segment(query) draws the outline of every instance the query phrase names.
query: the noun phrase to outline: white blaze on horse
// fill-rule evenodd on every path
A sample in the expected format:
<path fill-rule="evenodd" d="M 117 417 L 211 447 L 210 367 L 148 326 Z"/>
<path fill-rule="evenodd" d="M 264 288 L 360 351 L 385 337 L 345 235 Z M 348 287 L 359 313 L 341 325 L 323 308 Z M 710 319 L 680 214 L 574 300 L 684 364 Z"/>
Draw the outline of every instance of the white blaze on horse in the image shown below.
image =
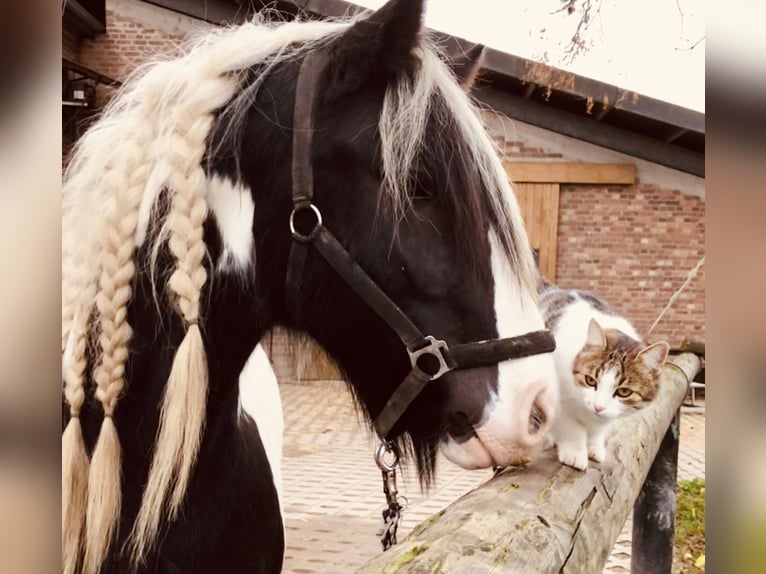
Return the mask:
<path fill-rule="evenodd" d="M 537 274 L 520 213 L 497 153 L 460 81 L 473 77 L 476 67 L 445 62 L 422 28 L 422 0 L 392 0 L 374 14 L 343 22 L 250 23 L 205 34 L 181 58 L 146 66 L 129 81 L 77 147 L 64 186 L 63 334 L 65 430 L 63 436 L 63 571 L 68 572 L 279 572 L 285 543 L 279 503 L 263 421 L 244 416 L 241 407 L 260 398 L 240 394 L 239 375 L 264 332 L 277 325 L 313 337 L 342 368 L 360 405 L 384 443 L 416 461 L 423 485 L 432 481 L 437 448 L 466 469 L 527 461 L 544 441 L 556 401 L 551 341 L 536 303 Z"/>

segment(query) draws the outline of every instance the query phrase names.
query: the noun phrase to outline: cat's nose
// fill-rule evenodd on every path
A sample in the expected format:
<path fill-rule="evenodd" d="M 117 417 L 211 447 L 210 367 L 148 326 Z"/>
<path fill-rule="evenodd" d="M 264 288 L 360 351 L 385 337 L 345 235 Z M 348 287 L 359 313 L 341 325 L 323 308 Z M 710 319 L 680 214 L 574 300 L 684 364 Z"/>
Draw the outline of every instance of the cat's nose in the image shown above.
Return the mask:
<path fill-rule="evenodd" d="M 604 410 L 605 406 L 597 404 L 593 406 L 595 407 L 594 408 L 595 412 L 598 413 L 602 412 Z"/>

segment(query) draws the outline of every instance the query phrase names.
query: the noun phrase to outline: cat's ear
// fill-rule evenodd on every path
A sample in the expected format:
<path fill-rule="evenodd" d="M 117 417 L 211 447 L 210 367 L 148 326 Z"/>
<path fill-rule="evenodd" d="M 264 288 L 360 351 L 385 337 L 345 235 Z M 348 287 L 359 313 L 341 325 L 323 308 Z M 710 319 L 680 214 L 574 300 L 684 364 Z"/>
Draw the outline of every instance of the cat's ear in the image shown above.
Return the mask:
<path fill-rule="evenodd" d="M 589 323 L 586 341 L 586 345 L 594 346 L 600 348 L 606 348 L 607 344 L 606 338 L 604 332 L 601 327 L 595 319 L 591 319 Z"/>
<path fill-rule="evenodd" d="M 668 356 L 669 350 L 669 344 L 663 341 L 647 346 L 638 353 L 637 359 L 641 360 L 648 369 L 653 370 L 659 369 L 665 362 Z"/>

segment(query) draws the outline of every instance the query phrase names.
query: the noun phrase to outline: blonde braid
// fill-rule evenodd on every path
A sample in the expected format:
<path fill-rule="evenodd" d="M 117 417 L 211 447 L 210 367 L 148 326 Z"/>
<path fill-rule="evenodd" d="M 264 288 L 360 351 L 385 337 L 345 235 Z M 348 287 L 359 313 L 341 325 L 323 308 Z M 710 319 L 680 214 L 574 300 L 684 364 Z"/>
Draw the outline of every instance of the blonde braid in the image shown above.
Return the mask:
<path fill-rule="evenodd" d="M 295 22 L 273 27 L 254 20 L 238 27 L 209 31 L 189 45 L 186 56 L 167 62 L 151 62 L 136 71 L 79 143 L 67 169 L 61 207 L 64 224 L 62 263 L 62 348 L 64 352 L 64 394 L 73 417 L 63 435 L 64 571 L 97 572 L 106 557 L 121 510 L 120 445 L 112 417 L 122 390 L 131 332 L 126 316 L 134 272 L 135 247 L 147 239 L 152 253 L 166 242 L 177 263 L 168 285 L 188 331 L 175 354 L 163 401 L 157 440 L 141 506 L 130 539 L 133 559 L 140 561 L 156 539 L 162 518 L 173 519 L 180 508 L 201 440 L 205 416 L 207 388 L 207 365 L 200 326 L 200 294 L 207 279 L 202 231 L 206 213 L 206 180 L 201 165 L 214 112 L 225 107 L 235 110 L 225 125 L 235 134 L 252 104 L 252 92 L 236 97 L 252 66 L 263 62 L 269 68 L 292 57 L 298 51 L 322 44 L 348 27 L 349 23 Z M 84 396 L 86 360 L 92 360 L 96 392 L 105 414 L 89 469 L 78 416 Z M 170 213 L 159 232 L 145 237 L 152 206 L 161 189 L 166 189 L 171 202 Z M 91 325 L 99 325 L 98 349 L 87 349 Z M 153 183 L 148 174 L 159 165 L 163 166 Z M 87 509 L 76 513 L 85 497 Z"/>
<path fill-rule="evenodd" d="M 96 298 L 100 329 L 98 341 L 101 352 L 100 362 L 94 370 L 95 395 L 102 405 L 104 417 L 92 457 L 88 482 L 88 497 L 86 515 L 86 542 L 83 572 L 96 573 L 106 557 L 121 510 L 121 448 L 113 417 L 117 402 L 125 383 L 124 376 L 132 330 L 127 321 L 127 309 L 132 293 L 132 281 L 135 273 L 134 250 L 139 207 L 150 166 L 144 152 L 151 133 L 139 132 L 132 141 L 126 142 L 124 150 L 125 161 L 107 176 L 105 184 L 127 183 L 122 190 L 116 186 L 102 233 L 101 256 L 101 270 Z"/>
<path fill-rule="evenodd" d="M 62 436 L 62 570 L 64 574 L 75 574 L 78 565 L 83 545 L 82 535 L 85 524 L 84 508 L 86 509 L 89 466 L 89 460 L 85 448 L 79 416 L 85 399 L 84 374 L 87 363 L 86 351 L 88 338 L 89 313 L 82 313 L 70 322 L 68 349 L 64 389 L 64 395 L 70 410 L 70 418 Z"/>
<path fill-rule="evenodd" d="M 135 564 L 141 563 L 155 540 L 164 514 L 171 521 L 175 519 L 182 503 L 196 458 L 204 429 L 208 382 L 207 361 L 199 323 L 201 291 L 207 279 L 207 272 L 203 264 L 206 252 L 203 236 L 203 225 L 207 216 L 207 178 L 202 165 L 207 139 L 214 118 L 213 113 L 222 103 L 221 94 L 233 93 L 234 85 L 230 78 L 210 78 L 199 93 L 203 95 L 189 106 L 174 110 L 172 121 L 174 128 L 167 136 L 165 146 L 170 152 L 167 159 L 172 168 L 169 183 L 172 194 L 171 208 L 166 225 L 169 233 L 168 246 L 176 261 L 176 267 L 168 282 L 187 329 L 185 336 L 176 352 L 166 386 L 153 458 L 141 506 L 131 534 L 132 557 Z M 215 97 L 204 98 L 205 91 Z"/>

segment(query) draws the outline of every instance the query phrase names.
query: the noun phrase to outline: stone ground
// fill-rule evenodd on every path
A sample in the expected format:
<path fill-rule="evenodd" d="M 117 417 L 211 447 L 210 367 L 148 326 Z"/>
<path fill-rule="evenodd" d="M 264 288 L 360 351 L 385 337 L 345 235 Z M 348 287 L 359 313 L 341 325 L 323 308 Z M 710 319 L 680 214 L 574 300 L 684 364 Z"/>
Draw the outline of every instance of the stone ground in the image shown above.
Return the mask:
<path fill-rule="evenodd" d="M 353 572 L 381 550 L 377 535 L 383 503 L 381 475 L 373 460 L 375 439 L 360 422 L 344 384 L 334 380 L 311 383 L 280 384 L 285 420 L 283 471 L 284 512 L 286 531 L 286 548 L 283 572 L 294 574 L 342 574 Z M 466 471 L 440 457 L 437 464 L 437 482 L 426 497 L 421 493 L 413 469 L 405 469 L 398 489 L 409 501 L 399 530 L 399 539 L 404 539 L 413 527 L 491 477 L 491 471 Z M 705 477 L 705 414 L 683 414 L 678 479 Z M 619 537 L 603 574 L 630 572 L 631 524 L 629 520 Z"/>

